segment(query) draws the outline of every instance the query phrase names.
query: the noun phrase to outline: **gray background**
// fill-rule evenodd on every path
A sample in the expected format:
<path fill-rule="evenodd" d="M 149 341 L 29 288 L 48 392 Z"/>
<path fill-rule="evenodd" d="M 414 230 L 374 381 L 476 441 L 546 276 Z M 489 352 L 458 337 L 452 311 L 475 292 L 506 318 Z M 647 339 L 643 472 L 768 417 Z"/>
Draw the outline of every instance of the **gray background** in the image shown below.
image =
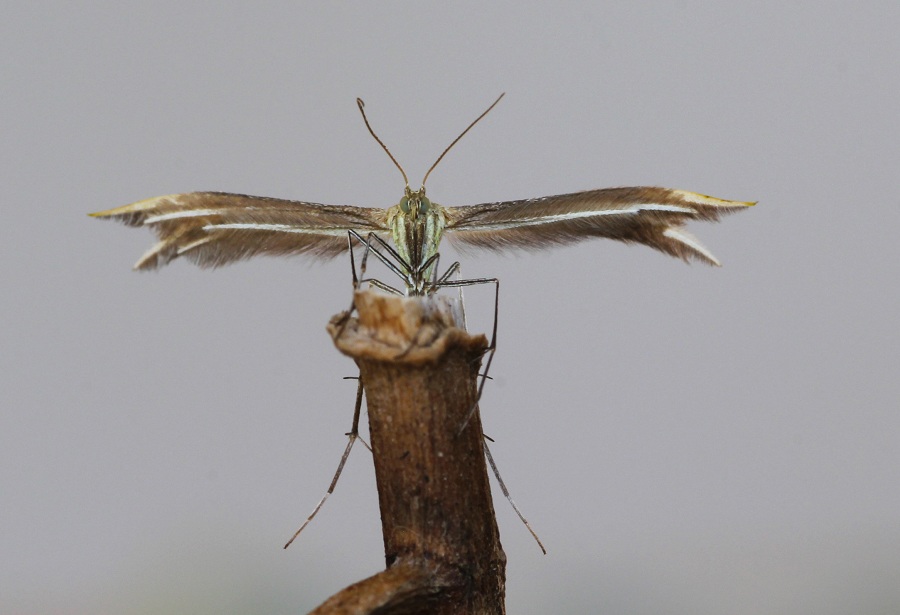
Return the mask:
<path fill-rule="evenodd" d="M 354 398 L 353 363 L 333 350 L 323 326 L 350 301 L 346 259 L 320 264 L 298 259 L 259 259 L 211 272 L 178 261 L 158 274 L 134 274 L 128 268 L 153 241 L 149 233 L 89 219 L 85 213 L 175 191 L 220 190 L 342 204 L 389 206 L 401 197 L 402 179 L 364 129 L 353 99 L 364 97 L 372 122 L 416 183 L 444 146 L 500 93 L 508 96 L 444 161 L 429 181 L 429 196 L 444 205 L 460 205 L 618 185 L 663 185 L 761 204 L 720 224 L 690 227 L 726 265 L 721 269 L 686 265 L 642 247 L 597 242 L 538 254 L 465 256 L 464 273 L 502 279 L 500 347 L 481 409 L 507 484 L 550 550 L 545 558 L 495 489 L 508 571 L 509 613 L 900 613 L 900 428 L 898 370 L 898 121 L 900 5 L 895 2 L 794 4 L 777 3 L 366 3 L 227 5 L 220 3 L 63 3 L 5 7 L 0 31 L 2 209 L 0 277 L 0 611 L 7 613 L 299 613 L 384 565 L 371 456 L 355 450 L 334 498 L 289 551 L 280 548 L 324 492 L 344 445 Z M 474 329 L 489 326 L 489 299 L 476 289 L 466 294 Z"/>

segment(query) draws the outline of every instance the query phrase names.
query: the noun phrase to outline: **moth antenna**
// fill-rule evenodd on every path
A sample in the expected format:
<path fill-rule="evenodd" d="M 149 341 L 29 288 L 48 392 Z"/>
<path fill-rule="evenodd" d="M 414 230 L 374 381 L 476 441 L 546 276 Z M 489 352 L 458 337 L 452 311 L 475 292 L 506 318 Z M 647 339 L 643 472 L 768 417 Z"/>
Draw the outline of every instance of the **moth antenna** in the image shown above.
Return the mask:
<path fill-rule="evenodd" d="M 450 144 L 441 154 L 426 173 L 422 181 L 423 188 L 429 175 L 453 146 L 476 124 L 492 110 L 499 102 L 505 94 L 504 92 L 480 115 L 457 137 Z"/>
<path fill-rule="evenodd" d="M 364 102 L 361 98 L 357 98 L 356 101 L 365 123 L 368 130 L 372 136 L 384 150 L 400 171 L 404 179 L 405 184 L 408 188 L 409 183 L 407 176 L 403 168 L 394 157 L 386 146 L 376 134 L 370 125 L 364 110 Z"/>

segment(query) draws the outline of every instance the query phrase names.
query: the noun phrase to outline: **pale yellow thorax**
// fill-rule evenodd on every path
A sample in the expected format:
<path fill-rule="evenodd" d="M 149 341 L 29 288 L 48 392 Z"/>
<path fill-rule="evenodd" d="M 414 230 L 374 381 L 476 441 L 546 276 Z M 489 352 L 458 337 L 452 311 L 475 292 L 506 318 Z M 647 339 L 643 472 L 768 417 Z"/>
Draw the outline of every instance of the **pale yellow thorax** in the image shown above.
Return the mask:
<path fill-rule="evenodd" d="M 426 270 L 419 272 L 421 266 L 437 253 L 446 222 L 446 215 L 443 207 L 430 201 L 425 195 L 424 186 L 415 192 L 407 187 L 404 196 L 398 204 L 387 209 L 387 222 L 392 234 L 392 238 L 399 254 L 410 268 L 410 272 L 417 278 L 428 279 L 433 269 L 433 265 L 429 265 Z M 421 292 L 421 289 L 410 289 L 414 292 Z M 414 275 L 418 271 L 421 275 Z"/>

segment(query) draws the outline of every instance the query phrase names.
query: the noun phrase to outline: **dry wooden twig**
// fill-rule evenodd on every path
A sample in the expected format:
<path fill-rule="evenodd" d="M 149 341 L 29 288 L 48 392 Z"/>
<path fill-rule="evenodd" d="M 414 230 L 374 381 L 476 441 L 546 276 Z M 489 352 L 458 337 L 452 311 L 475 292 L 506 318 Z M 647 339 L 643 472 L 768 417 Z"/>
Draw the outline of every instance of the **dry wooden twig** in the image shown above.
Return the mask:
<path fill-rule="evenodd" d="M 365 290 L 356 294 L 357 318 L 334 317 L 329 328 L 340 351 L 352 357 L 358 365 L 366 395 L 385 546 L 386 570 L 342 590 L 312 612 L 317 615 L 408 614 L 428 613 L 437 615 L 504 614 L 505 556 L 500 545 L 483 450 L 481 422 L 477 411 L 461 434 L 459 429 L 477 398 L 476 377 L 487 342 L 484 336 L 472 336 L 457 327 L 451 303 L 438 297 L 402 298 Z"/>

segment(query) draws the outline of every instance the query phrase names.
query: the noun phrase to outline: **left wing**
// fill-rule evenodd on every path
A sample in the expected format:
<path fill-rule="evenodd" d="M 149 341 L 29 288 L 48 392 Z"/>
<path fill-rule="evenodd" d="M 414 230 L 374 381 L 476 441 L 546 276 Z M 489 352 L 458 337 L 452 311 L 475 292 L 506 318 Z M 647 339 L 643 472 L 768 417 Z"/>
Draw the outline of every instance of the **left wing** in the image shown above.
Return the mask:
<path fill-rule="evenodd" d="M 386 211 L 381 209 L 329 205 L 217 192 L 196 192 L 156 197 L 114 209 L 90 214 L 95 217 L 111 218 L 132 226 L 147 226 L 156 232 L 159 242 L 144 254 L 134 266 L 136 270 L 155 269 L 178 257 L 184 256 L 203 267 L 216 267 L 259 254 L 282 255 L 307 253 L 319 258 L 330 258 L 348 250 L 347 230 L 354 229 L 362 234 L 387 231 Z"/>
<path fill-rule="evenodd" d="M 690 219 L 717 221 L 720 215 L 741 210 L 756 203 L 724 200 L 686 191 L 652 187 L 628 187 L 603 189 L 525 200 L 491 203 L 465 207 L 448 207 L 446 231 L 452 242 L 461 248 L 472 247 L 494 250 L 513 248 L 533 249 L 573 243 L 595 237 L 601 237 L 643 244 L 687 261 L 691 258 L 717 266 L 721 263 L 701 244 L 681 227 Z"/>

